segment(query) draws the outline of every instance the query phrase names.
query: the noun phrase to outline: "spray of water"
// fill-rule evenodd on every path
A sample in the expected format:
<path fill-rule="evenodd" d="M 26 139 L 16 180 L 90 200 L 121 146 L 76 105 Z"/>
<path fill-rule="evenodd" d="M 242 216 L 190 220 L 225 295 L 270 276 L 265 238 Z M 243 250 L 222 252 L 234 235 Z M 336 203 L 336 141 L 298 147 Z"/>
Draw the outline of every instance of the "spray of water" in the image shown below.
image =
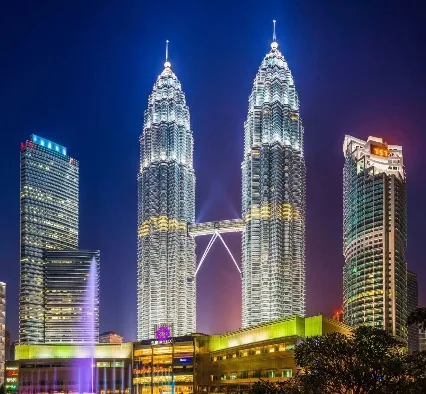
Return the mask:
<path fill-rule="evenodd" d="M 87 283 L 85 304 L 86 306 L 86 321 L 84 325 L 89 335 L 89 341 L 88 345 L 89 347 L 90 369 L 90 393 L 95 393 L 96 391 L 94 380 L 94 375 L 95 367 L 94 362 L 95 354 L 95 346 L 98 334 L 96 329 L 97 303 L 98 274 L 97 263 L 96 259 L 93 257 L 90 264 L 90 269 Z"/>

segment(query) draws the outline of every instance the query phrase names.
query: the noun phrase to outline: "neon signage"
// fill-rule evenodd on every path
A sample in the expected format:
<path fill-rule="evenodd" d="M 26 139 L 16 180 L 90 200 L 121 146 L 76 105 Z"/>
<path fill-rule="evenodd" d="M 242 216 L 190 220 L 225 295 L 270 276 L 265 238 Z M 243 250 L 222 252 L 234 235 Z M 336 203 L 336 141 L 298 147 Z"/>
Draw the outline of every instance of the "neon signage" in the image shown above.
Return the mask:
<path fill-rule="evenodd" d="M 151 345 L 170 344 L 174 343 L 173 342 L 172 338 L 167 340 L 155 340 L 151 341 Z"/>
<path fill-rule="evenodd" d="M 389 156 L 389 151 L 383 146 L 382 146 L 371 144 L 370 147 L 370 153 L 371 153 L 378 156 L 387 157 Z"/>
<path fill-rule="evenodd" d="M 160 326 L 156 331 L 156 339 L 162 341 L 169 340 L 171 336 L 171 331 L 169 327 L 165 326 Z"/>

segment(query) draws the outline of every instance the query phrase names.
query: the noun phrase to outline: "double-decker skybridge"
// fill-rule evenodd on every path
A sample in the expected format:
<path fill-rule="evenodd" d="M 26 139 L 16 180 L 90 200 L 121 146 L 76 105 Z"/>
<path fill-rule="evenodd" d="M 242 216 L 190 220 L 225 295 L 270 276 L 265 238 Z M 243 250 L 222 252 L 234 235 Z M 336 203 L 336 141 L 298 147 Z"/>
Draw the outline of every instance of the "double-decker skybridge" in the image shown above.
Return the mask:
<path fill-rule="evenodd" d="M 241 219 L 233 219 L 231 220 L 226 220 L 193 224 L 188 225 L 188 234 L 195 238 L 199 236 L 211 235 L 210 240 L 199 262 L 195 272 L 195 276 L 196 276 L 203 263 L 216 239 L 219 238 L 222 243 L 230 256 L 238 271 L 241 276 L 241 270 L 236 261 L 225 241 L 221 235 L 223 233 L 244 232 L 244 221 Z"/>

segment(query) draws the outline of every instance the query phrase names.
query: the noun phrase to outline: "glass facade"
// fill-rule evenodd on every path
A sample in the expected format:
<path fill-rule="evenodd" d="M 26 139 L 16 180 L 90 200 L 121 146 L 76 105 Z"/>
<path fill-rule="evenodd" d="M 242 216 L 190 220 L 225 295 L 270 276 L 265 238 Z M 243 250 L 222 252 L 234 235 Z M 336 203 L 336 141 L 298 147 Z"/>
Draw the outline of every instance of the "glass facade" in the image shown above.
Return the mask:
<path fill-rule="evenodd" d="M 407 271 L 407 313 L 409 314 L 413 311 L 418 308 L 418 288 L 417 275 L 411 271 Z M 408 328 L 408 351 L 410 354 L 414 352 L 419 351 L 420 342 L 419 341 L 419 330 L 417 325 L 413 325 Z"/>
<path fill-rule="evenodd" d="M 167 60 L 164 70 L 158 77 L 148 101 L 148 107 L 145 112 L 143 130 L 140 139 L 140 170 L 138 176 L 138 286 L 137 312 L 138 322 L 137 334 L 138 340 L 154 337 L 158 327 L 168 326 L 174 336 L 185 335 L 195 331 L 195 296 L 196 292 L 195 277 L 195 240 L 188 234 L 187 225 L 195 222 L 195 176 L 193 166 L 193 136 L 190 127 L 190 118 L 186 100 L 179 81 Z"/>
<path fill-rule="evenodd" d="M 407 341 L 406 319 L 407 315 L 407 270 L 405 253 L 406 249 L 406 183 L 401 146 L 388 145 L 379 138 L 370 137 L 366 142 L 346 135 L 343 148 L 345 159 L 343 174 L 343 251 L 345 259 L 343 284 L 344 288 L 344 322 L 352 327 L 364 324 L 382 327 L 401 340 Z"/>
<path fill-rule="evenodd" d="M 271 49 L 262 62 L 255 78 L 252 92 L 249 98 L 249 107 L 247 119 L 244 125 L 245 138 L 244 149 L 244 160 L 242 164 L 242 214 L 245 225 L 242 240 L 242 265 L 243 281 L 242 285 L 243 327 L 292 315 L 305 316 L 305 238 L 306 172 L 304 156 L 304 132 L 299 110 L 299 100 L 291 72 L 285 59 L 278 48 L 278 44 L 274 41 L 271 45 Z"/>
<path fill-rule="evenodd" d="M 30 139 L 21 144 L 20 163 L 20 233 L 21 241 L 20 264 L 20 300 L 19 323 L 19 337 L 20 343 L 35 343 L 44 341 L 44 263 L 43 259 L 45 250 L 56 249 L 77 249 L 78 245 L 79 193 L 79 171 L 78 162 L 68 156 L 64 147 L 33 134 Z"/>
<path fill-rule="evenodd" d="M 167 343 L 162 343 L 158 341 L 143 341 L 135 345 L 134 350 L 133 369 L 133 384 L 136 394 L 190 393 L 194 392 L 194 368 L 196 349 L 196 343 L 193 336 L 175 338 Z"/>
<path fill-rule="evenodd" d="M 77 250 L 75 251 L 46 251 L 45 258 L 45 343 L 97 343 L 99 338 L 99 285 L 100 251 L 85 251 Z M 90 275 L 95 275 L 94 280 L 90 280 Z M 95 263 L 95 270 L 91 265 Z"/>

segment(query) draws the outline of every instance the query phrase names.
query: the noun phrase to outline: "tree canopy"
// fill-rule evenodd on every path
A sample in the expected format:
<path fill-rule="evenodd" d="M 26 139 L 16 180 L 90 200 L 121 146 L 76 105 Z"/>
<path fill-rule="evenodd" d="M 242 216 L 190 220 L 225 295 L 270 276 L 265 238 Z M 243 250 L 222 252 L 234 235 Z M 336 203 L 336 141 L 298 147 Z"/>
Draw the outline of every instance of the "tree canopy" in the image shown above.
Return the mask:
<path fill-rule="evenodd" d="M 295 360 L 300 369 L 298 375 L 287 381 L 276 384 L 264 381 L 259 382 L 252 386 L 250 394 L 314 394 L 327 393 L 350 394 L 390 393 L 395 394 L 426 393 L 426 352 L 416 353 L 412 355 L 407 355 L 405 347 L 393 337 L 381 329 L 368 326 L 362 326 L 354 329 L 351 335 L 347 336 L 340 333 L 330 333 L 325 335 L 306 338 L 295 350 Z"/>
<path fill-rule="evenodd" d="M 417 308 L 409 314 L 407 321 L 407 325 L 410 326 L 415 324 L 418 325 L 419 329 L 424 330 L 426 330 L 426 308 Z"/>

